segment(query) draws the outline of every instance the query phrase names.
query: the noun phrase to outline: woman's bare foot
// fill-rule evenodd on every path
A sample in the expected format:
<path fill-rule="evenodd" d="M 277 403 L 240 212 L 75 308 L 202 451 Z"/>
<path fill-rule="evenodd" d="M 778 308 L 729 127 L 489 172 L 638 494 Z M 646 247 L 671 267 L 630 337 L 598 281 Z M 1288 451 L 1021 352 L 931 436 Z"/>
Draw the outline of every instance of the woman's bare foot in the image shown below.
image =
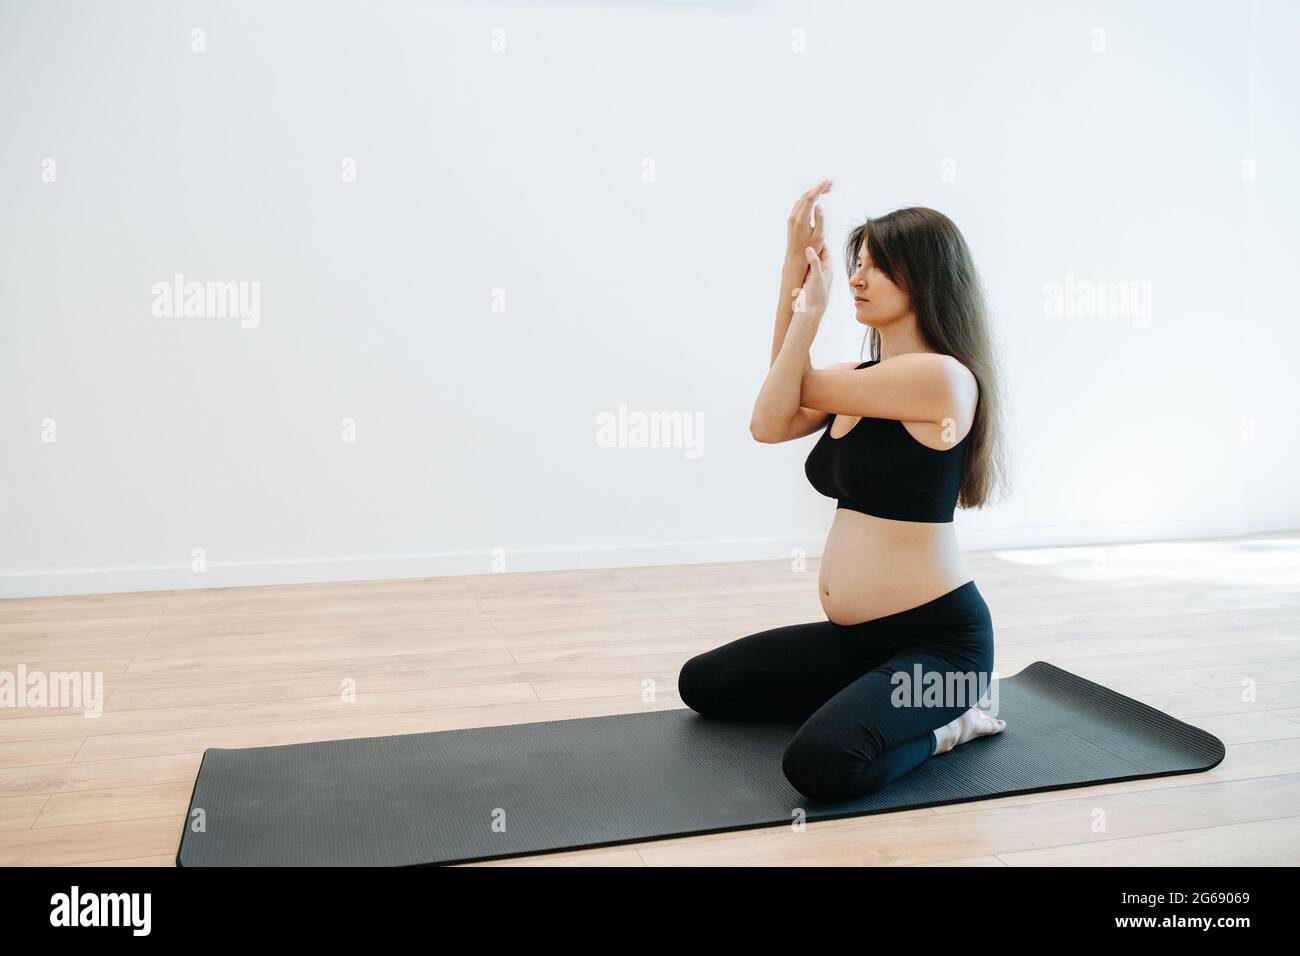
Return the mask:
<path fill-rule="evenodd" d="M 990 716 L 975 708 L 971 708 L 954 721 L 933 731 L 936 739 L 935 755 L 943 753 L 976 737 L 999 733 L 1005 728 L 1005 721 Z"/>

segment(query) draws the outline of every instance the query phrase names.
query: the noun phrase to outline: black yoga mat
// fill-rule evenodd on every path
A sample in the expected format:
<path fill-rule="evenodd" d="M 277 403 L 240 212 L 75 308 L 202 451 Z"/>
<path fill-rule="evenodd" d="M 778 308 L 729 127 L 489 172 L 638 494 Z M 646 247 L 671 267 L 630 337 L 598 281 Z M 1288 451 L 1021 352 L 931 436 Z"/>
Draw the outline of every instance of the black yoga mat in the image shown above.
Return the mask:
<path fill-rule="evenodd" d="M 997 713 L 1008 722 L 1001 734 L 976 739 L 934 758 L 875 794 L 835 804 L 813 804 L 790 785 L 781 771 L 781 756 L 800 721 L 746 722 L 706 718 L 686 709 L 245 749 L 208 749 L 203 756 L 177 858 L 178 865 L 422 865 L 464 862 L 680 836 L 788 824 L 797 807 L 815 821 L 1212 769 L 1224 758 L 1225 747 L 1215 736 L 1043 661 L 999 681 Z"/>

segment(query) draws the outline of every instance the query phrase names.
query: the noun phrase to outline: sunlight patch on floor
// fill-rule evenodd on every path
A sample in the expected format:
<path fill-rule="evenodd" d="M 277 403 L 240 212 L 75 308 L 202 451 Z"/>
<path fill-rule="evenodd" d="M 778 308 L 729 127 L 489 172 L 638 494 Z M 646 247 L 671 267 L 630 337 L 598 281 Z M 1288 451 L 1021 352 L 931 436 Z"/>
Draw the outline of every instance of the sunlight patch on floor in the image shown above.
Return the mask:
<path fill-rule="evenodd" d="M 1010 563 L 1036 567 L 1059 579 L 1091 582 L 1112 581 L 1184 584 L 1202 584 L 1211 589 L 1246 592 L 1269 592 L 1283 603 L 1300 604 L 1300 536 L 1284 538 L 1228 541 L 1174 541 L 993 551 L 994 556 Z"/>

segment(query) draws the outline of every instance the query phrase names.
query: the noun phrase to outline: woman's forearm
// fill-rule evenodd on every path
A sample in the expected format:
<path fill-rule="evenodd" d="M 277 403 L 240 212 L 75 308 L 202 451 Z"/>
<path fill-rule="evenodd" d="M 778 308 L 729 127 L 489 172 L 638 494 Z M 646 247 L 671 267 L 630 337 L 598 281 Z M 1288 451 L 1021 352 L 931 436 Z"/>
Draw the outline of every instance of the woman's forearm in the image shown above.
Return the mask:
<path fill-rule="evenodd" d="M 798 259 L 788 255 L 782 265 L 780 295 L 776 312 L 773 342 L 771 352 L 770 365 L 775 363 L 785 338 L 793 312 L 794 296 L 802 286 L 808 271 L 808 263 L 801 253 Z"/>
<path fill-rule="evenodd" d="M 755 434 L 779 434 L 784 432 L 799 410 L 804 374 L 811 369 L 810 350 L 820 320 L 804 315 L 787 318 L 787 328 L 782 341 L 757 398 L 751 418 L 751 432 Z"/>

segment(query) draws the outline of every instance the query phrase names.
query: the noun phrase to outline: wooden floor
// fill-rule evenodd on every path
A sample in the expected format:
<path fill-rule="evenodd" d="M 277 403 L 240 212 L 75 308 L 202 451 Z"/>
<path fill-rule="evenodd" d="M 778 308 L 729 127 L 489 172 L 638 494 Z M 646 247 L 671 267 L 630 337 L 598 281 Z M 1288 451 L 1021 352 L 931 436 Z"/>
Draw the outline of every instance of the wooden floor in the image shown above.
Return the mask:
<path fill-rule="evenodd" d="M 799 572 L 787 562 L 759 562 L 0 601 L 0 671 L 103 671 L 107 701 L 97 720 L 76 711 L 0 708 L 0 865 L 172 864 L 202 750 L 448 729 L 681 707 L 674 678 L 688 656 L 760 629 L 824 618 L 817 600 L 817 561 Z M 812 824 L 802 833 L 783 827 L 536 857 L 496 865 L 884 864 L 889 865 L 1264 865 L 1300 863 L 1300 536 L 1299 532 L 1238 538 L 1096 547 L 968 553 L 967 561 L 994 615 L 998 672 L 1005 677 L 1037 660 L 1047 660 L 1211 731 L 1228 744 L 1225 762 L 1205 773 Z M 642 701 L 647 677 L 658 689 L 652 703 Z M 342 700 L 348 681 L 356 683 L 356 702 Z"/>

